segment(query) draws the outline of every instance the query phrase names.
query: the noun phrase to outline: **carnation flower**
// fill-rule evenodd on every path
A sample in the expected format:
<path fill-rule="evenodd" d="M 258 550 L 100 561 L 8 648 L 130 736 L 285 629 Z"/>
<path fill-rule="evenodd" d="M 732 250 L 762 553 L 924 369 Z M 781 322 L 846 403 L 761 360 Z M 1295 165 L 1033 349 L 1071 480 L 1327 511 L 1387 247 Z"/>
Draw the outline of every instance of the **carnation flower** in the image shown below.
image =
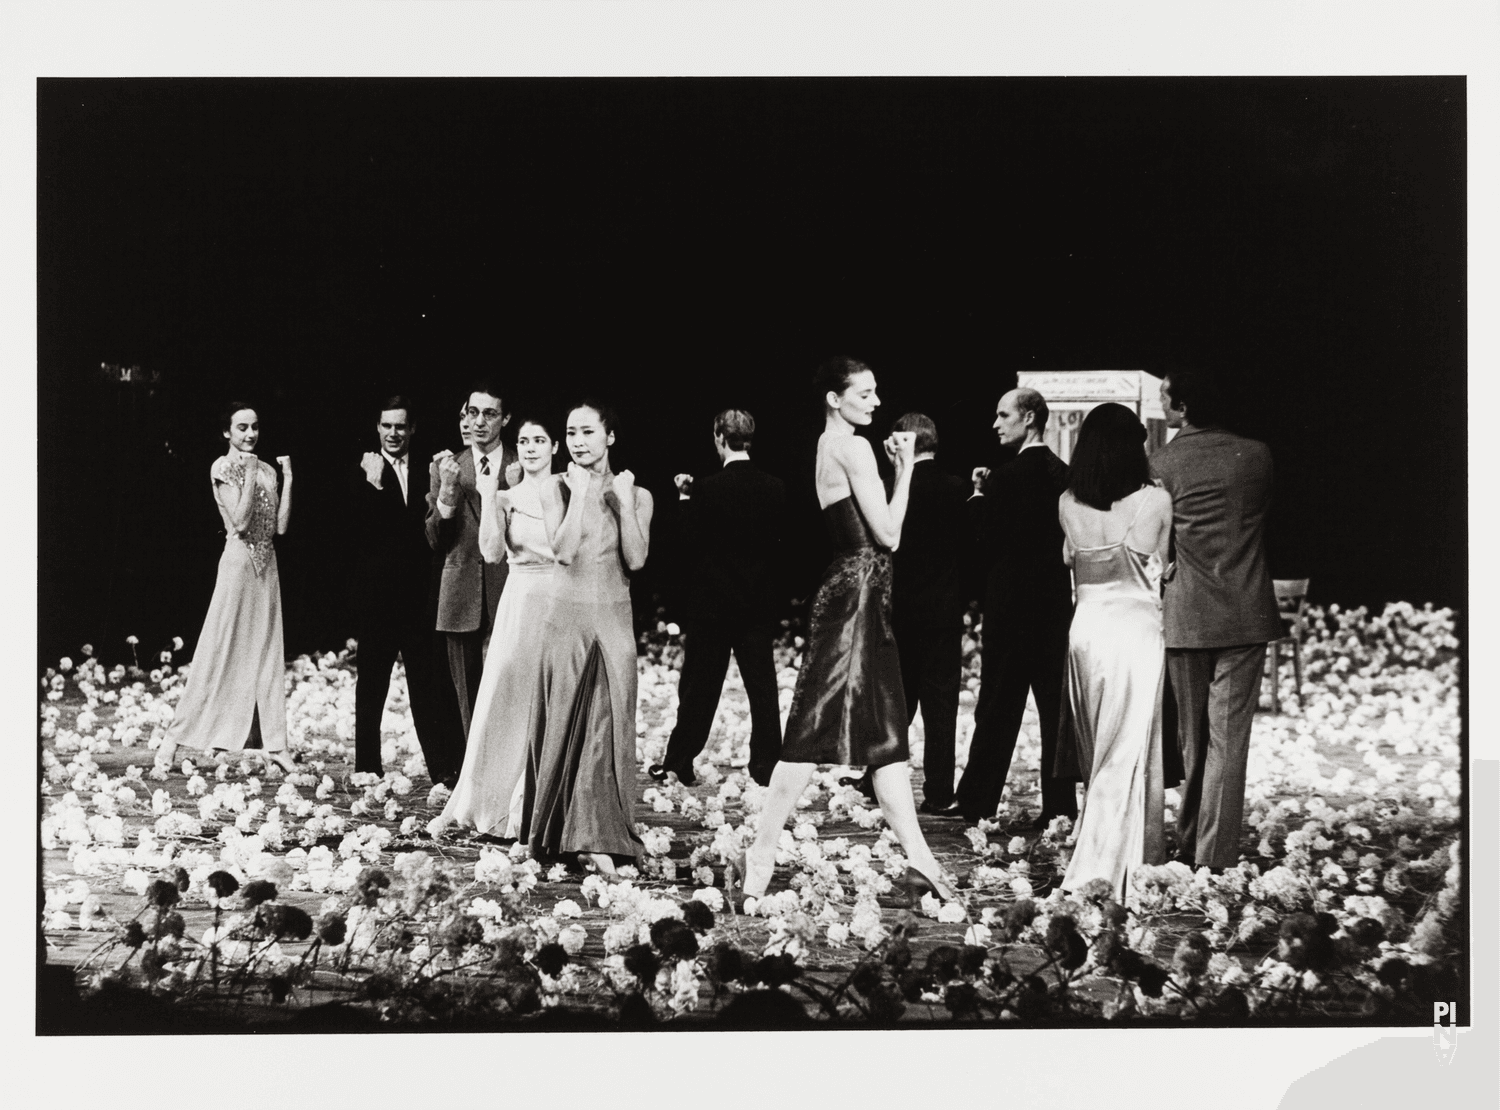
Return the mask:
<path fill-rule="evenodd" d="M 569 956 L 576 956 L 582 951 L 587 941 L 587 930 L 581 925 L 574 924 L 563 927 L 558 934 L 558 942 Z"/>
<path fill-rule="evenodd" d="M 552 916 L 559 919 L 569 919 L 582 917 L 583 911 L 577 902 L 571 899 L 562 899 L 556 903 L 552 911 Z"/>

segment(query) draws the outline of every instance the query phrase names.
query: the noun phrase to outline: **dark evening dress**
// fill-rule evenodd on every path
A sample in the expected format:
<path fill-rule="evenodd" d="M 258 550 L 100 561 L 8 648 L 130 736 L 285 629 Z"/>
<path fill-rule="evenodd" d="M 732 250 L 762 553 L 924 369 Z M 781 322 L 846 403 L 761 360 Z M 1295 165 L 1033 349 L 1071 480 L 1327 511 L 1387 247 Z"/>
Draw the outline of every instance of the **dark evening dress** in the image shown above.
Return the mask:
<path fill-rule="evenodd" d="M 891 552 L 876 545 L 852 495 L 825 507 L 824 514 L 836 551 L 810 607 L 808 639 L 796 683 L 780 757 L 781 762 L 877 767 L 908 760 L 908 721 L 897 646 L 891 628 Z"/>
<path fill-rule="evenodd" d="M 547 858 L 566 853 L 597 853 L 638 858 L 644 847 L 635 830 L 637 665 L 629 582 L 622 563 L 618 517 L 603 499 L 612 476 L 595 474 L 584 497 L 581 546 L 569 565 L 558 565 L 551 575 L 552 600 L 545 619 L 527 634 L 541 658 L 535 701 L 530 713 L 530 748 L 524 781 L 524 804 L 520 836 L 537 856 Z M 572 498 L 562 474 L 550 477 L 566 503 Z"/>

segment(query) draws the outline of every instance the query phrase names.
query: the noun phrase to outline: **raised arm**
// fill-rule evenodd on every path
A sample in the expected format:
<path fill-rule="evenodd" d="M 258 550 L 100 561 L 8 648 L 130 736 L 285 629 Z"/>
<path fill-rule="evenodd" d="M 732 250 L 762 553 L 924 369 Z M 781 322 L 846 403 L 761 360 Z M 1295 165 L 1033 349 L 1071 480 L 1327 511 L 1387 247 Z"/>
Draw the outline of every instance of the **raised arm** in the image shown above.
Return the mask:
<path fill-rule="evenodd" d="M 291 511 L 293 476 L 289 456 L 280 456 L 277 460 L 282 469 L 282 486 L 278 509 L 277 528 L 277 535 L 285 535 L 288 529 Z"/>
<path fill-rule="evenodd" d="M 230 529 L 236 533 L 242 533 L 247 529 L 252 510 L 255 488 L 258 482 L 258 476 L 254 469 L 244 464 L 226 464 L 215 478 L 214 493 L 226 516 Z M 228 473 L 236 465 L 241 473 L 241 481 L 236 488 Z M 259 460 L 250 460 L 257 465 Z"/>
<path fill-rule="evenodd" d="M 434 456 L 429 471 L 429 491 L 427 495 L 427 511 L 425 519 L 425 531 L 429 545 L 436 552 L 446 552 L 451 545 L 458 528 L 455 512 L 456 496 L 452 493 L 456 483 L 456 477 L 450 479 L 447 472 L 452 470 L 456 476 L 457 466 L 450 451 L 445 450 Z M 449 485 L 449 501 L 442 501 L 445 482 Z"/>
<path fill-rule="evenodd" d="M 511 510 L 510 496 L 506 490 L 498 489 L 482 499 L 481 517 L 478 538 L 479 551 L 486 562 L 494 564 L 504 561 L 506 556 L 505 537 Z"/>
<path fill-rule="evenodd" d="M 654 501 L 649 491 L 635 487 L 632 473 L 627 470 L 615 476 L 612 492 L 615 496 L 609 499 L 611 507 L 618 513 L 621 549 L 626 566 L 632 572 L 640 570 L 646 562 L 649 550 L 649 528 L 654 509 Z"/>
<path fill-rule="evenodd" d="M 561 483 L 549 480 L 542 490 L 543 515 L 549 542 L 559 565 L 569 565 L 578 553 L 582 539 L 583 499 L 588 489 L 588 472 L 571 462 Z M 563 483 L 569 488 L 570 496 L 565 505 L 561 491 Z"/>
<path fill-rule="evenodd" d="M 867 441 L 857 436 L 847 438 L 837 442 L 835 458 L 843 465 L 851 491 L 878 544 L 891 550 L 898 548 L 909 497 L 912 449 L 912 433 L 893 433 L 892 439 L 898 443 L 894 455 L 895 477 L 890 498 L 887 502 L 873 450 Z"/>

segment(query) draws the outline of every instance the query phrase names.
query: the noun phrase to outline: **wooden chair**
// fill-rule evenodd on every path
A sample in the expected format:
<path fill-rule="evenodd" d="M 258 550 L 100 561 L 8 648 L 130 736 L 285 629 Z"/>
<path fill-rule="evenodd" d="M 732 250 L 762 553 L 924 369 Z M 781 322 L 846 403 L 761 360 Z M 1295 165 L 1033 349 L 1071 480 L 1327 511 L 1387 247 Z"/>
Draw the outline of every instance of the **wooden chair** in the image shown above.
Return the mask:
<path fill-rule="evenodd" d="M 1303 703 L 1303 667 L 1301 649 L 1306 627 L 1305 618 L 1306 599 L 1310 583 L 1310 579 L 1273 580 L 1273 586 L 1281 617 L 1287 626 L 1287 634 L 1268 643 L 1267 669 L 1270 679 L 1272 712 L 1279 712 L 1279 669 L 1282 646 L 1289 646 L 1294 670 L 1295 686 L 1299 703 Z"/>

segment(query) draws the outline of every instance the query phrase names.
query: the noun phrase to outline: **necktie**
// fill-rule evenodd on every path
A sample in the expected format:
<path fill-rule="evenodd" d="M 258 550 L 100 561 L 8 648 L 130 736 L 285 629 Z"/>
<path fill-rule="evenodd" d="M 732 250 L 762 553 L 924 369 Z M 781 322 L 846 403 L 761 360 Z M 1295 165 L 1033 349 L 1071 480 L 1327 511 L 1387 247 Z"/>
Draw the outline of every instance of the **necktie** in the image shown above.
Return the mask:
<path fill-rule="evenodd" d="M 490 475 L 490 467 L 488 455 L 482 455 L 480 458 L 480 473 L 486 477 Z"/>

